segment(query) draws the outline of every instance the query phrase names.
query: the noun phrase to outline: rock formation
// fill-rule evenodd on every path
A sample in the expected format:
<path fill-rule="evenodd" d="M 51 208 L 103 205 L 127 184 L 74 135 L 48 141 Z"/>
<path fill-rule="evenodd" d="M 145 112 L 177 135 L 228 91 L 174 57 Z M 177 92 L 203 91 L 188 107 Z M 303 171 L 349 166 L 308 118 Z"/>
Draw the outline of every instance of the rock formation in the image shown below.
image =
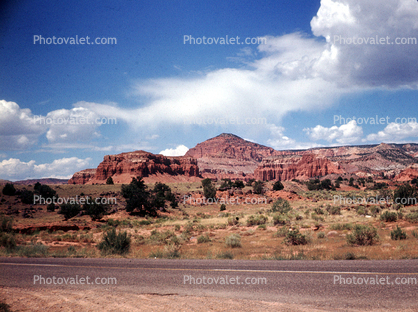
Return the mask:
<path fill-rule="evenodd" d="M 253 177 L 254 170 L 258 167 L 259 163 L 265 158 L 274 155 L 276 151 L 272 148 L 244 140 L 236 135 L 224 133 L 214 138 L 210 139 L 198 144 L 187 152 L 185 156 L 193 157 L 197 159 L 198 166 L 203 177 L 208 178 L 215 178 L 219 179 L 226 178 L 247 180 Z"/>
<path fill-rule="evenodd" d="M 307 154 L 302 156 L 284 157 L 274 157 L 270 159 L 264 160 L 262 164 L 255 170 L 254 175 L 255 179 L 264 181 L 277 180 L 283 181 L 295 179 L 300 179 L 304 180 L 309 178 L 325 176 L 329 174 L 340 174 L 344 172 L 339 168 L 338 164 L 335 164 L 326 158 L 317 156 L 313 154 Z"/>
<path fill-rule="evenodd" d="M 113 155 L 107 155 L 97 168 L 94 172 L 84 170 L 76 173 L 70 181 L 74 184 L 92 184 L 96 183 L 101 184 L 106 183 L 107 177 L 112 177 L 114 183 L 129 183 L 133 177 L 141 177 L 145 178 L 158 175 L 163 180 L 165 176 L 183 176 L 188 178 L 199 177 L 199 170 L 196 159 L 189 157 L 167 157 L 150 153 L 143 151 L 137 151 Z M 90 173 L 94 174 L 88 178 Z"/>
<path fill-rule="evenodd" d="M 94 177 L 95 173 L 96 173 L 96 169 L 86 169 L 75 173 L 72 177 L 68 182 L 68 184 L 85 184 Z"/>

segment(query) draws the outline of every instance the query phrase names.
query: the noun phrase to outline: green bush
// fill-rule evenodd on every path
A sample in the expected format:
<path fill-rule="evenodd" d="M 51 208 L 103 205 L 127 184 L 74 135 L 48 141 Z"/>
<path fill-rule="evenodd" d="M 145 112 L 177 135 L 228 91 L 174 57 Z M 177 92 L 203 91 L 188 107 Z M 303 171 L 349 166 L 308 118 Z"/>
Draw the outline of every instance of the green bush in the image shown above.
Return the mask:
<path fill-rule="evenodd" d="M 292 210 L 292 208 L 287 200 L 285 200 L 281 198 L 280 198 L 275 202 L 273 204 L 271 210 L 271 212 L 278 212 L 282 214 L 288 213 L 288 212 Z"/>
<path fill-rule="evenodd" d="M 27 246 L 18 246 L 16 249 L 19 256 L 24 257 L 46 257 L 48 254 L 48 246 L 43 245 L 42 243 L 37 243 L 39 244 L 34 244 Z"/>
<path fill-rule="evenodd" d="M 7 304 L 3 302 L 0 302 L 0 312 L 12 312 L 11 308 L 10 310 L 10 305 Z"/>
<path fill-rule="evenodd" d="M 14 196 L 16 192 L 16 190 L 13 184 L 11 183 L 7 183 L 3 188 L 2 193 L 5 195 L 10 196 Z"/>
<path fill-rule="evenodd" d="M 330 227 L 331 230 L 336 230 L 334 231 L 343 230 L 351 230 L 352 228 L 352 224 L 350 223 L 342 224 L 338 223 L 336 224 L 332 224 Z"/>
<path fill-rule="evenodd" d="M 285 237 L 284 242 L 287 245 L 305 245 L 309 242 L 308 241 L 305 235 L 301 233 L 300 233 L 298 229 L 289 230 Z"/>
<path fill-rule="evenodd" d="M 239 223 L 239 217 L 229 217 L 227 222 L 229 226 L 238 225 Z"/>
<path fill-rule="evenodd" d="M 274 237 L 286 237 L 286 235 L 287 235 L 289 231 L 289 227 L 285 226 L 284 226 L 280 228 L 279 228 L 275 234 L 274 233 Z"/>
<path fill-rule="evenodd" d="M 233 259 L 234 257 L 234 255 L 229 251 L 225 251 L 220 253 L 215 256 L 219 259 Z"/>
<path fill-rule="evenodd" d="M 407 220 L 412 223 L 418 223 L 418 212 L 412 212 L 414 213 L 410 213 L 405 217 L 406 219 Z"/>
<path fill-rule="evenodd" d="M 273 224 L 276 225 L 284 225 L 290 223 L 290 222 L 289 218 L 285 215 L 281 214 L 277 214 L 273 215 Z"/>
<path fill-rule="evenodd" d="M 92 221 L 103 219 L 101 218 L 108 213 L 110 209 L 108 204 L 102 204 L 102 198 L 97 198 L 93 199 L 89 197 L 88 197 L 85 204 L 83 205 L 83 209 L 86 213 L 88 215 L 91 217 Z"/>
<path fill-rule="evenodd" d="M 418 232 L 414 230 L 413 229 L 412 234 L 413 237 L 418 239 Z"/>
<path fill-rule="evenodd" d="M 257 181 L 253 183 L 253 193 L 256 194 L 263 194 L 264 190 L 263 189 L 263 184 L 265 184 L 261 181 Z"/>
<path fill-rule="evenodd" d="M 257 228 L 261 230 L 266 230 L 267 229 L 266 224 L 262 224 L 257 227 Z"/>
<path fill-rule="evenodd" d="M 273 186 L 273 191 L 277 191 L 285 189 L 284 188 L 283 183 L 282 185 L 281 181 L 276 181 Z"/>
<path fill-rule="evenodd" d="M 405 232 L 398 226 L 397 227 L 395 230 L 391 231 L 391 239 L 394 240 L 402 240 L 407 239 L 407 236 Z"/>
<path fill-rule="evenodd" d="M 216 199 L 216 189 L 214 185 L 212 183 L 211 179 L 204 179 L 203 181 L 202 179 L 203 194 L 207 200 L 212 199 Z"/>
<path fill-rule="evenodd" d="M 58 213 L 63 215 L 66 221 L 76 216 L 82 210 L 80 205 L 78 204 L 65 203 L 60 206 L 60 209 Z"/>
<path fill-rule="evenodd" d="M 397 220 L 398 216 L 396 212 L 385 211 L 385 212 L 380 215 L 380 219 L 381 221 L 390 222 L 395 222 Z"/>
<path fill-rule="evenodd" d="M 118 254 L 122 255 L 128 253 L 130 249 L 131 238 L 126 231 L 117 233 L 115 228 L 111 229 L 104 234 L 101 242 L 97 246 L 100 251 L 104 254 Z"/>
<path fill-rule="evenodd" d="M 47 185 L 39 185 L 34 189 L 44 198 L 53 198 L 55 195 L 56 197 L 56 191 L 49 186 Z"/>
<path fill-rule="evenodd" d="M 0 246 L 5 247 L 7 251 L 13 250 L 17 246 L 14 235 L 9 233 L 0 233 Z"/>
<path fill-rule="evenodd" d="M 24 189 L 23 191 L 22 189 L 20 196 L 19 196 L 22 202 L 22 203 L 27 204 L 33 204 L 34 202 L 34 193 L 31 191 Z"/>
<path fill-rule="evenodd" d="M 349 234 L 346 236 L 347 242 L 348 244 L 353 245 L 370 246 L 376 243 L 379 239 L 379 237 L 377 233 L 377 229 L 372 226 L 364 225 L 355 225 L 354 228 L 353 233 Z"/>
<path fill-rule="evenodd" d="M 202 235 L 197 238 L 197 242 L 198 244 L 202 243 L 206 243 L 211 241 L 208 235 Z"/>
<path fill-rule="evenodd" d="M 0 214 L 0 233 L 7 233 L 12 232 L 13 220 L 13 218 L 5 216 L 6 215 Z"/>
<path fill-rule="evenodd" d="M 236 234 L 231 234 L 225 238 L 225 243 L 227 247 L 233 248 L 242 247 L 241 243 L 241 239 L 240 235 Z"/>
<path fill-rule="evenodd" d="M 220 209 L 220 211 L 225 211 L 226 209 L 226 205 L 225 204 L 221 204 Z"/>
<path fill-rule="evenodd" d="M 106 181 L 106 184 L 109 185 L 113 185 L 114 183 L 113 179 L 111 178 L 113 177 L 108 177 Z"/>
<path fill-rule="evenodd" d="M 320 239 L 326 238 L 325 237 L 325 233 L 323 232 L 318 232 L 317 234 L 317 238 Z"/>
<path fill-rule="evenodd" d="M 257 216 L 252 215 L 250 216 L 249 216 L 246 222 L 247 222 L 247 226 L 261 225 L 266 223 L 268 221 L 268 217 L 263 215 L 255 215 Z"/>
<path fill-rule="evenodd" d="M 409 184 L 405 184 L 400 186 L 394 191 L 394 198 L 396 203 L 400 203 L 404 205 L 405 206 L 413 205 L 417 204 L 417 193 L 416 189 Z"/>
<path fill-rule="evenodd" d="M 341 215 L 341 208 L 336 206 L 332 206 L 328 205 L 326 209 L 330 215 Z"/>

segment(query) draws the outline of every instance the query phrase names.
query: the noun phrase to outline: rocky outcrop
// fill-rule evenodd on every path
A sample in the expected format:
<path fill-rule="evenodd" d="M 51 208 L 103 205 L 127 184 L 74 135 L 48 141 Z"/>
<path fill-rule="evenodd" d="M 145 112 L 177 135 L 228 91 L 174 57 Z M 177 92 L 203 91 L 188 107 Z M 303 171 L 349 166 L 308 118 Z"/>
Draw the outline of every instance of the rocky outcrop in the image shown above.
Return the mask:
<path fill-rule="evenodd" d="M 93 178 L 96 172 L 96 169 L 86 169 L 75 173 L 69 181 L 68 179 L 68 184 L 85 184 Z"/>
<path fill-rule="evenodd" d="M 187 152 L 185 156 L 193 157 L 197 159 L 200 171 L 203 177 L 217 179 L 227 178 L 248 180 L 253 177 L 254 170 L 258 167 L 259 163 L 265 158 L 274 155 L 276 151 L 272 148 L 244 140 L 236 135 L 224 133 L 214 138 L 210 139 L 198 144 Z"/>
<path fill-rule="evenodd" d="M 314 153 L 301 156 L 285 157 L 274 157 L 267 159 L 255 170 L 254 175 L 255 179 L 265 181 L 277 180 L 284 181 L 295 179 L 306 179 L 316 177 L 325 176 L 329 174 L 339 174 L 343 172 L 338 165 L 323 157 L 317 157 Z"/>
<path fill-rule="evenodd" d="M 165 175 L 172 176 L 199 177 L 199 170 L 196 159 L 189 157 L 166 157 L 162 155 L 158 155 L 143 151 L 136 151 L 114 155 L 107 155 L 97 168 L 93 176 L 89 179 L 77 179 L 78 176 L 83 176 L 83 171 L 76 173 L 70 181 L 77 182 L 74 184 L 101 184 L 105 183 L 108 177 L 112 177 L 114 183 L 129 183 L 133 177 L 147 177 L 159 175 L 163 181 Z"/>
<path fill-rule="evenodd" d="M 418 165 L 416 164 L 415 164 L 401 171 L 394 179 L 396 181 L 409 181 L 413 179 L 418 178 Z"/>

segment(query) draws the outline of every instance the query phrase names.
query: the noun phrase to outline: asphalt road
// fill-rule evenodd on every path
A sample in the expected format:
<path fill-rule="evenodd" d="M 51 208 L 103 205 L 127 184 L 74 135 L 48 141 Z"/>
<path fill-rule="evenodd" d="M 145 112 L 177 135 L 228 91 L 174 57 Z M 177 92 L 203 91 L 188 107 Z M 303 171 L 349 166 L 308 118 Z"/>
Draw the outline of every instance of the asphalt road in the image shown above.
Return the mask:
<path fill-rule="evenodd" d="M 99 259 L 86 259 L 48 258 L 44 259 L 20 258 L 0 258 L 0 286 L 15 287 L 36 287 L 46 289 L 59 287 L 83 289 L 95 288 L 99 290 L 125 293 L 194 296 L 208 296 L 258 300 L 297 304 L 310 308 L 317 308 L 332 311 L 337 309 L 376 310 L 402 310 L 407 309 L 418 310 L 417 292 L 418 288 L 418 260 L 386 261 L 255 261 L 219 260 Z"/>

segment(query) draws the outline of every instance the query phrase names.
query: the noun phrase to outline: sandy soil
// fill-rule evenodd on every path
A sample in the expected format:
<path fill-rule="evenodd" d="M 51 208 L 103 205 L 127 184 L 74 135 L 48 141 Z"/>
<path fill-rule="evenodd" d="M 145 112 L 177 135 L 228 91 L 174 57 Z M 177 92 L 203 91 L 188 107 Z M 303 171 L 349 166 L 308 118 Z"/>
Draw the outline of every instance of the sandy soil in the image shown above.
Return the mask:
<path fill-rule="evenodd" d="M 323 311 L 305 307 L 298 307 L 297 305 L 283 304 L 275 302 L 269 302 L 249 300 L 237 300 L 225 298 L 211 297 L 202 297 L 171 295 L 145 294 L 138 294 L 113 292 L 103 292 L 103 290 L 86 290 L 78 291 L 67 289 L 30 289 L 6 287 L 0 287 L 0 299 L 11 306 L 12 311 L 37 311 L 50 312 L 73 311 L 89 311 L 93 312 L 114 311 L 230 311 L 304 311 Z"/>

